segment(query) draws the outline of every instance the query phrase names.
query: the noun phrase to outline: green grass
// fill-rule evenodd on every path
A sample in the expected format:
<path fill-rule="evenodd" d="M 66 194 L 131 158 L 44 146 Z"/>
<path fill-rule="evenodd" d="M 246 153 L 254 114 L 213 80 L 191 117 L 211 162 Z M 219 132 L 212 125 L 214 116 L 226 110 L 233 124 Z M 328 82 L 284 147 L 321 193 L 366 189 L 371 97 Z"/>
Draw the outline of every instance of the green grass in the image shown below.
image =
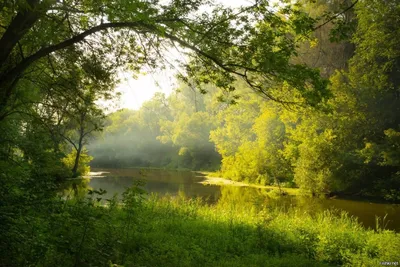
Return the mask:
<path fill-rule="evenodd" d="M 280 187 L 272 185 L 262 185 L 253 183 L 237 181 L 231 180 L 226 178 L 222 178 L 220 172 L 212 172 L 200 171 L 196 171 L 196 173 L 203 175 L 205 178 L 204 184 L 217 185 L 225 185 L 240 186 L 251 187 L 256 188 L 269 189 L 275 193 L 273 194 L 277 194 L 300 195 L 305 193 L 301 192 L 299 188 Z"/>
<path fill-rule="evenodd" d="M 380 228 L 376 231 L 364 229 L 352 218 L 343 213 L 325 212 L 313 217 L 295 210 L 286 213 L 275 210 L 251 208 L 233 203 L 223 202 L 213 206 L 206 205 L 199 200 L 186 200 L 181 197 L 160 198 L 152 196 L 145 200 L 140 197 L 142 192 L 136 188 L 126 193 L 124 205 L 120 205 L 112 200 L 107 208 L 98 205 L 96 201 L 72 200 L 47 204 L 47 212 L 43 209 L 37 208 L 18 218 L 8 232 L 9 244 L 6 251 L 2 251 L 0 261 L 7 266 L 339 266 L 378 266 L 381 261 L 400 261 L 400 235 Z"/>

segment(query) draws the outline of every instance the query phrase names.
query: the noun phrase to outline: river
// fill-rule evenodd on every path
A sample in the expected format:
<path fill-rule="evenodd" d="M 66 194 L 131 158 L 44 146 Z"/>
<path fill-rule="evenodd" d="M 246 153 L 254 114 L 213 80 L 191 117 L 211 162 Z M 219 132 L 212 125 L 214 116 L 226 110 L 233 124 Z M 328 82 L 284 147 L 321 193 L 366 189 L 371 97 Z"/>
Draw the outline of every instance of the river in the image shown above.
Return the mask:
<path fill-rule="evenodd" d="M 373 203 L 368 201 L 349 199 L 324 199 L 290 195 L 281 197 L 271 197 L 267 194 L 268 190 L 259 188 L 228 185 L 209 185 L 200 183 L 207 178 L 199 173 L 184 171 L 149 170 L 139 169 L 105 169 L 93 168 L 90 176 L 89 187 L 97 190 L 102 189 L 107 191 L 103 199 L 111 198 L 116 193 L 121 195 L 125 189 L 131 186 L 135 180 L 142 180 L 146 182 L 144 187 L 148 193 L 155 193 L 161 196 L 167 195 L 174 196 L 180 195 L 189 198 L 200 197 L 210 204 L 216 203 L 219 201 L 228 201 L 242 205 L 251 205 L 258 206 L 263 205 L 270 208 L 278 208 L 284 211 L 291 207 L 295 207 L 306 212 L 316 212 L 331 209 L 346 211 L 349 215 L 357 217 L 359 222 L 368 228 L 376 229 L 376 216 L 382 218 L 386 216 L 384 221 L 385 229 L 392 230 L 400 232 L 400 204 Z"/>

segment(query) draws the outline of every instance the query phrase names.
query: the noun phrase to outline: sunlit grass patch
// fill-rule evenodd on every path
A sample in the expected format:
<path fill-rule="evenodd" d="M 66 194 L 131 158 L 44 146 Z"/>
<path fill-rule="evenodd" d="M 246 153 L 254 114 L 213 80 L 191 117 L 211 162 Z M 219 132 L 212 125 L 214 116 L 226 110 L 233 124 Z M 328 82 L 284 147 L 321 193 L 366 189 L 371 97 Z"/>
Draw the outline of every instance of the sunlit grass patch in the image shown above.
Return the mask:
<path fill-rule="evenodd" d="M 264 189 L 268 189 L 277 193 L 281 194 L 296 195 L 300 195 L 301 191 L 297 188 L 290 188 L 274 186 L 266 186 L 262 185 L 243 182 L 235 181 L 220 177 L 220 173 L 218 172 L 196 172 L 204 175 L 205 179 L 205 180 L 201 182 L 202 184 L 209 185 L 221 185 L 240 186 L 258 188 Z"/>
<path fill-rule="evenodd" d="M 10 234 L 8 257 L 13 257 L 7 262 L 9 266 L 108 266 L 113 263 L 119 266 L 373 266 L 382 261 L 399 261 L 400 237 L 398 233 L 381 229 L 377 231 L 364 229 L 356 219 L 338 211 L 327 211 L 313 215 L 294 208 L 283 210 L 235 202 L 228 198 L 213 205 L 208 204 L 201 199 L 188 199 L 183 196 L 168 196 L 160 197 L 153 195 L 143 198 L 144 191 L 132 188 L 123 195 L 123 203 L 119 203 L 117 198 L 111 199 L 107 206 L 103 206 L 94 195 L 89 196 L 90 200 L 84 197 L 40 205 L 29 212 L 29 221 L 18 218 Z"/>

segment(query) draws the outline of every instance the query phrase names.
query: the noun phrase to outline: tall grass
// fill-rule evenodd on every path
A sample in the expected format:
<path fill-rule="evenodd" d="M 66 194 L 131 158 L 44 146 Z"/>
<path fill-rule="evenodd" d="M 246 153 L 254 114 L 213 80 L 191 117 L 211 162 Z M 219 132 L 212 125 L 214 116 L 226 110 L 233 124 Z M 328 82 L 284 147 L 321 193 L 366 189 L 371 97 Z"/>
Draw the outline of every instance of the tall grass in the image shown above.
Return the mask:
<path fill-rule="evenodd" d="M 101 206 L 96 196 L 53 203 L 50 210 L 48 205 L 30 211 L 29 218 L 16 218 L 15 225 L 11 228 L 8 251 L 2 251 L 0 261 L 6 266 L 339 266 L 378 266 L 381 261 L 390 261 L 395 262 L 400 260 L 400 234 L 382 229 L 376 231 L 364 229 L 355 219 L 337 211 L 326 211 L 313 216 L 295 209 L 285 212 L 263 208 L 256 208 L 232 202 L 221 202 L 215 205 L 208 205 L 198 199 L 186 199 L 182 196 L 161 198 L 153 195 L 144 199 L 142 190 L 132 189 L 123 195 L 123 203 L 119 204 L 115 198 L 108 201 L 107 207 Z"/>

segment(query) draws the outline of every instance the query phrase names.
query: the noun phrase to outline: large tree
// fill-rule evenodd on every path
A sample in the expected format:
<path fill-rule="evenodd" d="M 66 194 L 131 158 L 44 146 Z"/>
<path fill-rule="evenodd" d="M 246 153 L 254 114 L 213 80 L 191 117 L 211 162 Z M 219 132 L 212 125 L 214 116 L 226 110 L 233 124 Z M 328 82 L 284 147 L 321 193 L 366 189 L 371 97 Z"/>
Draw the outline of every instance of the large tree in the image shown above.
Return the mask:
<path fill-rule="evenodd" d="M 43 76 L 41 65 L 50 65 L 54 62 L 62 59 L 74 64 L 81 64 L 89 75 L 98 75 L 103 73 L 114 74 L 115 67 L 127 63 L 133 70 L 139 70 L 145 63 L 154 67 L 163 63 L 163 50 L 173 47 L 185 48 L 181 51 L 191 54 L 191 60 L 183 64 L 187 75 L 195 75 L 197 83 L 213 81 L 223 88 L 230 89 L 232 81 L 238 77 L 244 78 L 252 88 L 270 98 L 275 98 L 269 89 L 272 83 L 286 81 L 304 95 L 309 103 L 316 104 L 326 93 L 326 82 L 320 78 L 318 72 L 301 65 L 292 64 L 288 61 L 296 52 L 296 35 L 305 33 L 312 29 L 314 21 L 295 8 L 284 7 L 280 14 L 269 7 L 266 1 L 257 1 L 252 5 L 235 10 L 216 5 L 212 1 L 198 0 L 184 1 L 176 0 L 161 2 L 156 0 L 142 1 L 133 0 L 115 1 L 83 1 L 27 0 L 0 2 L 0 48 L 0 119 L 8 115 L 18 102 L 17 92 L 22 80 L 28 75 L 33 73 L 38 77 Z M 205 12 L 205 6 L 209 6 L 209 12 Z"/>

